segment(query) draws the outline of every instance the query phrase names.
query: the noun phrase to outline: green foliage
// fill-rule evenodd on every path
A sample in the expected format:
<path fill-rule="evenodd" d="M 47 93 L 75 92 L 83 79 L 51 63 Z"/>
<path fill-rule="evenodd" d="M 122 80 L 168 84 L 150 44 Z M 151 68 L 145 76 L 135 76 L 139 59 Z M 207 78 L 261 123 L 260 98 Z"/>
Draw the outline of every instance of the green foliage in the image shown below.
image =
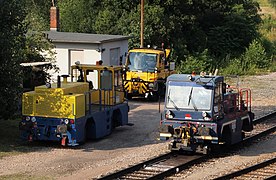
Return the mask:
<path fill-rule="evenodd" d="M 180 63 L 188 54 L 193 54 L 200 53 L 207 49 L 209 54 L 223 60 L 227 55 L 238 56 L 243 53 L 251 41 L 258 36 L 257 30 L 257 26 L 261 21 L 258 11 L 258 4 L 252 0 L 232 1 L 221 1 L 217 0 L 205 1 L 192 0 L 188 1 L 178 0 L 151 0 L 145 1 L 144 12 L 144 45 L 150 44 L 160 46 L 162 42 L 167 46 L 173 47 L 175 51 L 176 62 Z M 107 34 L 120 34 L 132 36 L 129 43 L 129 47 L 139 47 L 140 39 L 140 1 L 126 0 L 121 1 L 107 0 L 98 1 L 96 0 L 81 0 L 77 2 L 72 0 L 64 0 L 59 2 L 62 26 L 63 31 L 96 33 Z M 212 59 L 210 66 L 218 66 L 218 62 Z"/>
<path fill-rule="evenodd" d="M 25 58 L 24 49 L 25 51 L 25 34 L 26 30 L 24 22 L 25 14 L 24 5 L 25 7 L 24 1 L 18 0 L 5 0 L 0 2 L 0 40 L 0 59 L 1 63 L 0 70 L 0 102 L 1 106 L 0 111 L 0 117 L 5 119 L 13 115 L 18 108 L 19 98 L 22 89 L 21 85 L 22 79 L 20 75 L 21 73 L 21 68 L 20 64 Z"/>
<path fill-rule="evenodd" d="M 223 75 L 243 75 L 244 73 L 241 67 L 241 59 L 237 58 L 233 58 L 235 59 L 231 59 L 229 62 L 227 67 L 222 69 L 221 69 L 219 73 Z"/>
<path fill-rule="evenodd" d="M 195 55 L 188 55 L 185 61 L 182 61 L 179 67 L 178 71 L 181 73 L 186 73 L 191 74 L 192 72 L 193 71 L 197 73 L 204 72 L 210 72 L 211 70 L 209 66 L 210 63 L 208 62 L 212 61 L 211 57 L 208 54 L 208 50 L 204 50 L 203 52 Z"/>
<path fill-rule="evenodd" d="M 265 68 L 269 65 L 269 59 L 267 58 L 265 50 L 263 46 L 259 41 L 255 40 L 250 44 L 249 48 L 246 48 L 246 52 L 243 54 L 242 59 L 242 67 L 244 71 L 255 67 L 260 69 Z"/>
<path fill-rule="evenodd" d="M 62 0 L 64 1 L 58 2 L 58 6 L 60 7 L 60 20 L 61 18 L 60 25 L 61 31 L 72 32 L 74 32 L 95 33 L 94 27 L 96 18 L 98 15 L 101 5 L 101 1 L 97 0 L 89 0 L 91 1 L 83 0 L 77 0 L 79 1 L 71 0 Z"/>
<path fill-rule="evenodd" d="M 240 56 L 239 58 L 235 58 L 230 60 L 228 66 L 222 70 L 223 75 L 224 74 L 236 74 L 240 75 L 249 74 L 254 74 L 259 71 L 261 70 L 265 70 L 270 64 L 270 58 L 268 58 L 264 48 L 261 42 L 254 39 L 248 48 L 247 47 L 245 53 Z"/>
<path fill-rule="evenodd" d="M 26 0 L 27 4 L 26 8 L 27 14 L 24 22 L 27 26 L 26 41 L 25 57 L 24 62 L 42 62 L 46 61 L 52 63 L 52 65 L 45 67 L 44 71 L 51 69 L 58 70 L 54 64 L 55 62 L 55 54 L 52 49 L 54 48 L 53 44 L 48 40 L 43 31 L 48 30 L 49 28 L 49 10 L 51 5 L 51 1 L 45 1 L 47 0 L 40 1 Z M 24 76 L 25 79 L 29 79 L 32 74 L 30 73 L 25 73 Z M 50 79 L 49 74 L 42 74 L 39 76 L 47 76 L 40 79 L 46 78 Z M 47 11 L 47 14 L 44 12 Z"/>
<path fill-rule="evenodd" d="M 50 10 L 51 4 L 52 4 L 50 0 L 41 0 L 37 1 L 31 0 L 25 0 L 26 4 L 26 10 L 27 14 L 26 19 L 27 23 L 29 23 L 28 30 L 31 31 L 44 31 L 49 30 L 50 25 Z"/>
<path fill-rule="evenodd" d="M 248 70 L 247 65 L 256 68 L 264 68 L 269 61 L 250 60 L 250 55 L 255 50 L 259 50 L 255 43 L 255 48 L 249 46 L 253 39 L 259 39 L 260 37 L 258 30 L 261 19 L 258 13 L 259 7 L 258 3 L 252 0 L 230 1 L 225 1 L 215 0 L 205 1 L 191 0 L 187 1 L 179 0 L 151 0 L 145 1 L 144 12 L 144 45 L 150 44 L 159 46 L 163 43 L 172 48 L 172 58 L 180 65 L 179 70 L 183 72 L 193 67 L 199 69 L 212 70 L 218 67 L 223 68 L 235 67 L 238 60 Z M 132 37 L 129 42 L 129 48 L 139 47 L 140 43 L 140 1 L 126 0 L 119 1 L 111 0 L 81 0 L 77 1 L 69 0 L 58 1 L 61 18 L 61 31 L 108 34 L 117 34 L 128 35 Z M 29 6 L 36 9 L 27 15 L 30 23 L 38 22 L 42 26 L 37 29 L 43 29 L 48 28 L 49 20 L 49 9 L 52 2 L 44 0 L 38 2 L 30 0 L 27 0 Z M 44 42 L 37 39 L 43 39 L 43 34 L 35 34 L 39 37 L 33 37 L 27 41 L 29 47 L 36 47 L 28 49 L 28 59 L 43 59 L 38 51 L 47 49 Z M 272 59 L 275 53 L 273 50 L 274 46 L 267 40 L 261 40 L 266 53 L 267 59 Z M 273 23 L 267 23 L 267 29 L 273 29 Z M 32 52 L 40 47 L 37 52 Z"/>
<path fill-rule="evenodd" d="M 49 10 L 51 3 L 45 0 L 39 1 L 27 0 L 23 1 L 17 0 L 4 0 L 0 2 L 1 5 L 0 10 L 0 21 L 1 25 L 0 30 L 0 46 L 1 51 L 0 58 L 1 62 L 0 71 L 0 84 L 2 84 L 0 88 L 0 102 L 2 106 L 0 110 L 0 117 L 5 119 L 13 115 L 18 109 L 20 100 L 20 96 L 22 92 L 22 83 L 23 81 L 22 68 L 19 63 L 26 62 L 41 61 L 52 60 L 54 55 L 50 50 L 53 46 L 48 41 L 42 31 L 48 29 L 49 25 Z M 48 56 L 43 56 L 40 52 L 44 52 Z"/>
<path fill-rule="evenodd" d="M 272 7 L 276 8 L 276 0 L 268 0 Z"/>

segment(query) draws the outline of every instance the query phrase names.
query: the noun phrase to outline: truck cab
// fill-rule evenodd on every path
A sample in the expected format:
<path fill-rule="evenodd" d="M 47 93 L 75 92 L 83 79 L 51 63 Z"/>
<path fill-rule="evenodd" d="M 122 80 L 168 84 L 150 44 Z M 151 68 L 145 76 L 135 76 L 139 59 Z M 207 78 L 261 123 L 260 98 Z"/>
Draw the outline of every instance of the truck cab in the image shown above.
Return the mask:
<path fill-rule="evenodd" d="M 164 95 L 165 89 L 165 82 L 167 77 L 171 74 L 175 73 L 174 68 L 174 62 L 169 62 L 168 58 L 170 51 L 169 49 L 163 50 L 164 49 L 144 48 L 136 48 L 138 49 L 133 49 L 129 51 L 126 62 L 125 66 L 126 68 L 126 72 L 124 80 L 124 87 L 128 98 L 130 99 L 134 96 L 147 97 L 157 100 L 155 99 L 160 95 Z"/>

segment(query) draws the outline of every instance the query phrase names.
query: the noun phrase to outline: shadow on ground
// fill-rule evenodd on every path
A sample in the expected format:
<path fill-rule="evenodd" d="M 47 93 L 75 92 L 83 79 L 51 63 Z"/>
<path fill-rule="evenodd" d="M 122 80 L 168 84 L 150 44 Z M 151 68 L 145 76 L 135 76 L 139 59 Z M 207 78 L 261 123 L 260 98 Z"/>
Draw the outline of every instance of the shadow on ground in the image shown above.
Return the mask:
<path fill-rule="evenodd" d="M 158 108 L 158 102 L 149 102 L 142 98 L 140 99 L 136 99 L 129 101 L 130 109 L 129 118 L 129 122 L 135 124 L 132 126 L 125 126 L 116 128 L 110 135 L 98 140 L 90 140 L 84 144 L 73 148 L 67 147 L 65 148 L 80 150 L 86 152 L 91 152 L 95 150 L 111 150 L 125 148 L 138 147 L 153 144 L 161 143 L 162 141 L 157 140 L 159 135 L 158 130 L 160 118 L 160 114 Z M 0 120 L 0 158 L 4 156 L 11 155 L 24 152 L 47 151 L 51 151 L 53 149 L 64 149 L 59 143 L 53 142 L 49 142 L 45 141 L 28 143 L 29 142 L 23 142 L 19 139 L 19 135 L 18 124 L 21 118 L 17 118 L 12 120 Z M 271 109 L 276 108 L 271 106 L 267 106 L 263 107 L 253 107 L 261 111 L 261 109 Z M 163 107 L 163 102 L 161 102 L 161 110 Z"/>

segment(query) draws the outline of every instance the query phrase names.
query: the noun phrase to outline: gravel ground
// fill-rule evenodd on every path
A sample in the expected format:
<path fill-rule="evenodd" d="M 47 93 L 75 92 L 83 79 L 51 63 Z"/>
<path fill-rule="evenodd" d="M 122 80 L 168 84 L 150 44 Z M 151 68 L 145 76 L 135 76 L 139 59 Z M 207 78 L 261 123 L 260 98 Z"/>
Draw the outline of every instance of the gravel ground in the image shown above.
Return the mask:
<path fill-rule="evenodd" d="M 5 175 L 15 175 L 19 174 L 33 177 L 36 179 L 95 179 L 110 172 L 112 172 L 159 155 L 167 152 L 167 143 L 158 141 L 158 130 L 160 115 L 158 112 L 158 103 L 151 103 L 138 100 L 130 102 L 130 109 L 129 120 L 135 126 L 126 126 L 118 128 L 108 137 L 95 141 L 91 141 L 80 147 L 74 149 L 50 147 L 44 147 L 40 150 L 15 156 L 11 156 L 0 159 L 0 179 Z M 185 177 L 188 179 L 210 179 L 216 175 L 222 174 L 253 163 L 276 155 L 276 135 L 274 134 L 265 140 L 261 141 L 257 144 L 246 148 L 230 156 L 222 158 L 206 163 L 199 167 L 194 167 L 186 171 Z M 264 115 L 263 109 L 267 113 L 276 110 L 275 103 L 276 72 L 268 75 L 246 77 L 241 79 L 240 87 L 248 87 L 252 89 L 252 109 L 255 113 L 257 117 Z"/>

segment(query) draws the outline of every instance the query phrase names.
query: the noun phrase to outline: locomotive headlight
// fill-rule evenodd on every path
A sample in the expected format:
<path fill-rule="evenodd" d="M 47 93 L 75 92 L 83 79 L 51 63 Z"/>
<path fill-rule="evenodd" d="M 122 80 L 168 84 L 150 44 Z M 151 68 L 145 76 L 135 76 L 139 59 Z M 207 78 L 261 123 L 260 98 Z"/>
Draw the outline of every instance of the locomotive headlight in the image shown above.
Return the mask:
<path fill-rule="evenodd" d="M 32 117 L 31 120 L 33 123 L 36 122 L 36 118 L 34 117 Z"/>
<path fill-rule="evenodd" d="M 174 117 L 173 113 L 169 110 L 167 110 L 165 115 L 166 119 L 172 119 Z"/>
<path fill-rule="evenodd" d="M 26 121 L 30 121 L 31 119 L 30 115 L 29 117 L 28 115 L 26 118 Z"/>
<path fill-rule="evenodd" d="M 204 112 L 203 110 L 202 115 L 204 118 L 208 116 L 208 114 L 205 110 Z"/>
<path fill-rule="evenodd" d="M 64 122 L 65 124 L 69 124 L 69 120 L 67 119 L 65 119 Z"/>
<path fill-rule="evenodd" d="M 202 116 L 204 120 L 209 120 L 207 121 L 211 120 L 211 118 L 209 114 L 205 111 L 203 111 L 202 114 Z"/>

